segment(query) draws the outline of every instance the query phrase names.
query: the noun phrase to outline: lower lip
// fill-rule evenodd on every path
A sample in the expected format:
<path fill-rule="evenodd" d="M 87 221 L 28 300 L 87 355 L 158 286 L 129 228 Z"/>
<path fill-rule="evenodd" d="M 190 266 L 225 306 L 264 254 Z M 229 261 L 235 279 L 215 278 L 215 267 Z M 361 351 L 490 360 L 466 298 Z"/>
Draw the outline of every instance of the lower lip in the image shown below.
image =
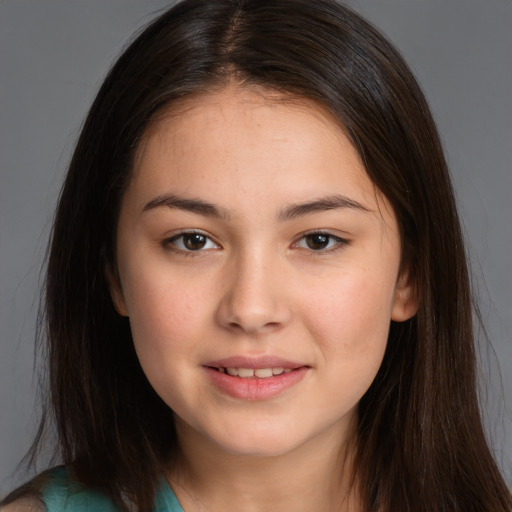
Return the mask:
<path fill-rule="evenodd" d="M 301 381 L 305 376 L 308 371 L 308 367 L 302 367 L 295 369 L 290 372 L 261 379 L 257 377 L 247 378 L 243 378 L 222 373 L 210 367 L 206 367 L 207 372 L 214 385 L 222 392 L 236 398 L 253 401 L 270 399 L 280 394 Z"/>

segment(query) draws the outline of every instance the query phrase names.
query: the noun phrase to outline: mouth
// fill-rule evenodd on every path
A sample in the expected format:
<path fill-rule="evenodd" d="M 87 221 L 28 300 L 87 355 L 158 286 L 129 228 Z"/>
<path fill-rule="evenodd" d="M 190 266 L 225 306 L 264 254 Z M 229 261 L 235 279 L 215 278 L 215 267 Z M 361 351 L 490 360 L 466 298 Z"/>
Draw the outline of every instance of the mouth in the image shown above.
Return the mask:
<path fill-rule="evenodd" d="M 271 399 L 298 385 L 309 373 L 310 366 L 274 357 L 232 357 L 207 363 L 204 367 L 213 385 L 222 393 L 229 395 L 234 398 L 253 401 Z"/>
<path fill-rule="evenodd" d="M 234 377 L 239 377 L 245 379 L 249 379 L 253 378 L 264 379 L 292 372 L 292 368 L 277 367 L 259 368 L 230 367 L 229 367 L 209 367 L 216 370 L 220 373 L 227 374 Z"/>

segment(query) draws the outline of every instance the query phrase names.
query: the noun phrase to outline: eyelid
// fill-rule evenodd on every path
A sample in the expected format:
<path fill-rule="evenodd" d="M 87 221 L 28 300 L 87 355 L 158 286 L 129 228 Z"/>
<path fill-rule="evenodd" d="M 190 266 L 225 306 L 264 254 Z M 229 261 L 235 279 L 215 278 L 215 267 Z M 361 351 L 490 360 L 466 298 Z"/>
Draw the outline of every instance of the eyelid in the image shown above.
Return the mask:
<path fill-rule="evenodd" d="M 320 255 L 336 251 L 350 244 L 350 240 L 344 237 L 332 233 L 332 231 L 324 229 L 313 229 L 299 234 L 293 243 L 292 246 L 306 251 L 310 254 L 315 255 Z M 299 242 L 303 240 L 307 237 L 313 235 L 322 235 L 326 236 L 330 238 L 336 242 L 335 246 L 316 250 L 311 248 L 303 247 L 298 246 Z"/>
<path fill-rule="evenodd" d="M 220 244 L 208 233 L 198 229 L 184 229 L 170 236 L 165 238 L 162 242 L 162 246 L 167 249 L 171 250 L 174 252 L 188 256 L 198 255 L 199 254 L 209 250 L 216 250 L 221 248 Z M 185 248 L 181 248 L 176 245 L 175 241 L 187 235 L 193 235 L 196 234 L 203 236 L 216 246 L 214 247 L 210 247 L 193 250 Z"/>
<path fill-rule="evenodd" d="M 208 233 L 198 229 L 185 229 L 165 238 L 162 242 L 162 246 L 171 250 L 174 252 L 188 256 L 194 256 L 209 250 L 216 250 L 222 248 L 220 244 Z M 302 233 L 296 237 L 295 241 L 292 243 L 292 247 L 304 250 L 313 255 L 320 255 L 338 250 L 349 244 L 351 240 L 333 233 L 332 231 L 324 229 L 313 229 Z M 187 235 L 193 235 L 198 234 L 205 237 L 214 247 L 201 248 L 196 250 L 177 247 L 175 241 Z M 323 235 L 335 242 L 335 246 L 319 249 L 315 249 L 307 247 L 300 247 L 299 243 L 307 237 L 312 235 Z"/>

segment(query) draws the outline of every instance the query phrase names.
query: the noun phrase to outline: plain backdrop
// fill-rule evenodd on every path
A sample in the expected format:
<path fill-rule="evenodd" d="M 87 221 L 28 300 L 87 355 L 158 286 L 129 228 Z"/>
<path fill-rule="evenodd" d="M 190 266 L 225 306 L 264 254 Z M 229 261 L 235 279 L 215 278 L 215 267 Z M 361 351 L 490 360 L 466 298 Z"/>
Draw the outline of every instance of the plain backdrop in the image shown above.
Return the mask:
<path fill-rule="evenodd" d="M 33 364 L 35 325 L 43 258 L 55 203 L 81 123 L 104 75 L 133 32 L 151 20 L 157 12 L 171 3 L 161 0 L 0 0 L 0 496 L 31 474 L 15 473 L 16 466 L 28 447 L 36 427 L 35 394 L 37 387 Z M 424 89 L 438 123 L 452 171 L 470 255 L 478 303 L 494 349 L 482 349 L 482 404 L 491 442 L 509 484 L 511 484 L 512 434 L 512 334 L 512 95 L 512 0 L 354 0 L 347 2 L 374 23 L 400 48 Z"/>

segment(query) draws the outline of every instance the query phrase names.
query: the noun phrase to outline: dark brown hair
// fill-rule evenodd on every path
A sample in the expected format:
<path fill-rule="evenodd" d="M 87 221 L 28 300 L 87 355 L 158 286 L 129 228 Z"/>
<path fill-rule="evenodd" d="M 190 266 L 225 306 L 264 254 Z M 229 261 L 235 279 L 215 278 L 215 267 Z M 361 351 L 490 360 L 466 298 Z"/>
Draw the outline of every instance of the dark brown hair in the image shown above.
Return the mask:
<path fill-rule="evenodd" d="M 106 274 L 116 268 L 115 236 L 120 202 L 129 178 L 134 155 L 149 123 L 159 113 L 184 97 L 218 88 L 230 81 L 263 87 L 318 102 L 336 116 L 357 149 L 373 182 L 392 204 L 401 229 L 404 259 L 416 283 L 420 306 L 417 315 L 408 322 L 391 324 L 386 354 L 377 377 L 361 401 L 357 439 L 356 474 L 365 511 L 392 512 L 412 511 L 502 512 L 512 510 L 512 499 L 489 451 L 481 424 L 477 397 L 469 283 L 462 238 L 450 180 L 437 132 L 422 92 L 400 55 L 375 28 L 335 0 L 185 0 L 158 18 L 127 49 L 107 76 L 89 113 L 77 145 L 61 195 L 53 230 L 46 282 L 46 312 L 51 399 L 62 457 L 83 483 L 102 488 L 119 504 L 127 495 L 141 511 L 149 512 L 160 473 L 178 451 L 171 410 L 156 394 L 144 376 L 134 350 L 128 321 L 114 312 Z"/>

